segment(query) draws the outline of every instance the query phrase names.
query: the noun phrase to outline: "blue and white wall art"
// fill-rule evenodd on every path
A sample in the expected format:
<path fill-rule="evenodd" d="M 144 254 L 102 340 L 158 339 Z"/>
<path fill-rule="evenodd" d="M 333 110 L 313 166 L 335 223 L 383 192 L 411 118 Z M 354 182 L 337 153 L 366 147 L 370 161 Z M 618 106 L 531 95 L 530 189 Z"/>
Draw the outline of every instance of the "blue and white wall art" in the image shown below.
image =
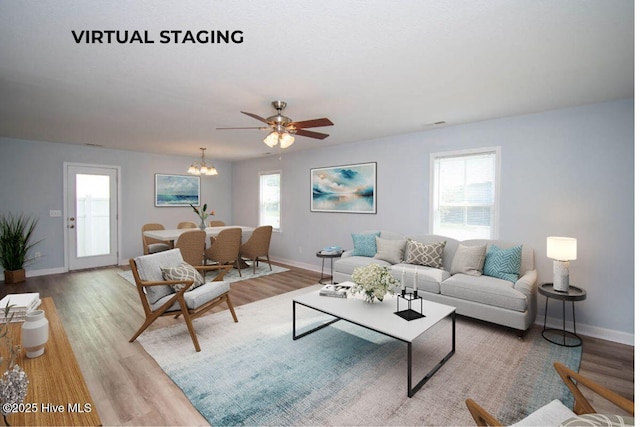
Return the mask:
<path fill-rule="evenodd" d="M 155 174 L 155 206 L 163 207 L 166 206 L 187 206 L 191 205 L 200 206 L 200 177 L 196 176 L 161 174 Z"/>
<path fill-rule="evenodd" d="M 376 214 L 376 162 L 311 169 L 311 212 L 371 213 Z"/>

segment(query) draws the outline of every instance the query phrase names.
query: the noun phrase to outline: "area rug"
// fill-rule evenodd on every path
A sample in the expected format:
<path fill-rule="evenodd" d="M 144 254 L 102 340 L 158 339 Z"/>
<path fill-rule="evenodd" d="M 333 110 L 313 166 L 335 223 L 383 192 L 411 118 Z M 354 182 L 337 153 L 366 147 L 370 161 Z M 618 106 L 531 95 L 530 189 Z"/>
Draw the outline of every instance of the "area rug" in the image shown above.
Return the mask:
<path fill-rule="evenodd" d="M 272 271 L 267 264 L 259 264 L 256 268 L 256 272 L 254 275 L 252 268 L 244 269 L 242 271 L 242 277 L 240 277 L 237 269 L 233 268 L 224 276 L 224 280 L 230 283 L 241 281 L 283 272 L 289 271 L 289 269 L 275 265 L 272 265 Z M 118 272 L 118 275 L 125 279 L 131 284 L 135 286 L 135 282 L 133 278 L 133 273 L 129 270 Z M 209 276 L 210 279 L 213 276 Z"/>
<path fill-rule="evenodd" d="M 412 398 L 407 398 L 406 345 L 377 333 L 342 321 L 295 341 L 292 340 L 292 296 L 316 290 L 320 287 L 314 286 L 238 307 L 239 323 L 233 323 L 228 312 L 217 313 L 195 320 L 195 325 L 202 351 L 196 354 L 184 325 L 179 324 L 143 333 L 138 340 L 211 425 L 472 425 L 473 421 L 463 401 L 470 396 L 505 424 L 513 423 L 557 397 L 571 407 L 571 396 L 551 365 L 555 360 L 578 371 L 582 348 L 564 348 L 545 341 L 535 326 L 520 340 L 512 330 L 457 316 L 456 325 L 456 353 Z M 414 376 L 423 375 L 449 351 L 451 344 L 451 324 L 446 322 L 428 331 L 413 347 Z M 297 327 L 310 327 L 327 318 L 310 309 L 298 308 Z"/>

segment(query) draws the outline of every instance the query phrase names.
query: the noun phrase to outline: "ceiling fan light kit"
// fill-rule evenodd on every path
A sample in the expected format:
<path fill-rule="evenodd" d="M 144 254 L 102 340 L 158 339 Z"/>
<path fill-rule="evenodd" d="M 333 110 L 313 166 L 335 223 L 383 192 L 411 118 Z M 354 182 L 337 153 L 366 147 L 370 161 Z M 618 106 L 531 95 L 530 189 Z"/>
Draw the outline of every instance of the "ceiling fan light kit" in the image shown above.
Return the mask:
<path fill-rule="evenodd" d="M 272 105 L 278 113 L 265 119 L 255 114 L 242 111 L 242 113 L 260 121 L 268 125 L 268 127 L 225 128 L 216 128 L 221 130 L 236 129 L 252 129 L 269 130 L 271 131 L 263 141 L 269 148 L 273 148 L 280 144 L 281 149 L 286 149 L 294 143 L 295 139 L 294 135 L 307 137 L 317 139 L 324 139 L 330 135 L 327 134 L 305 130 L 306 128 L 317 127 L 332 126 L 333 124 L 328 118 L 324 118 L 295 122 L 288 117 L 281 115 L 282 111 L 286 108 L 287 103 L 283 101 L 273 101 Z"/>
<path fill-rule="evenodd" d="M 196 161 L 192 163 L 187 172 L 188 174 L 197 175 L 204 175 L 213 176 L 218 175 L 218 171 L 213 165 L 209 165 L 205 162 L 204 157 L 204 153 L 207 148 L 199 148 L 202 150 L 201 157 L 201 161 Z"/>

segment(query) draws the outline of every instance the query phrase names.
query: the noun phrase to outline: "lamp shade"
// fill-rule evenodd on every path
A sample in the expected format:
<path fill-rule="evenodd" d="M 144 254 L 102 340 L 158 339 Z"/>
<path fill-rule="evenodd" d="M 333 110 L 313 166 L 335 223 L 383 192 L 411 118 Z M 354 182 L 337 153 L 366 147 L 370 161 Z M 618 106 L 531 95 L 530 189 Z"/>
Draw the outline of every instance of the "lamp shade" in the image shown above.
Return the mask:
<path fill-rule="evenodd" d="M 577 239 L 568 237 L 547 237 L 547 257 L 555 260 L 568 261 L 577 259 Z"/>
<path fill-rule="evenodd" d="M 283 133 L 280 138 L 280 144 L 282 149 L 285 149 L 292 145 L 295 140 L 295 139 L 291 134 L 287 133 Z"/>
<path fill-rule="evenodd" d="M 279 137 L 278 133 L 274 131 L 275 132 L 272 132 L 265 138 L 263 142 L 268 146 L 271 148 L 275 147 L 278 143 L 279 141 Z"/>

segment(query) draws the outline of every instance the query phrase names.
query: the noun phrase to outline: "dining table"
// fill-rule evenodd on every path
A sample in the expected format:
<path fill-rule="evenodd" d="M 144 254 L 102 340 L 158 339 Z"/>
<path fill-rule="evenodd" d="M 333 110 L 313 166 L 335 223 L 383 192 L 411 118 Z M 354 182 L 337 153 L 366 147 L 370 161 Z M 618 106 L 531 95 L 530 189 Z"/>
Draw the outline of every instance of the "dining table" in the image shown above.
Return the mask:
<path fill-rule="evenodd" d="M 192 228 L 186 228 L 184 229 L 175 229 L 153 230 L 144 231 L 145 236 L 156 239 L 169 242 L 174 242 L 179 238 L 182 233 L 190 231 L 199 230 Z M 242 231 L 242 243 L 245 243 L 251 235 L 255 227 L 234 225 L 230 225 L 228 226 L 224 226 L 208 227 L 204 229 L 207 237 L 216 237 L 222 230 L 233 228 L 240 228 Z"/>

